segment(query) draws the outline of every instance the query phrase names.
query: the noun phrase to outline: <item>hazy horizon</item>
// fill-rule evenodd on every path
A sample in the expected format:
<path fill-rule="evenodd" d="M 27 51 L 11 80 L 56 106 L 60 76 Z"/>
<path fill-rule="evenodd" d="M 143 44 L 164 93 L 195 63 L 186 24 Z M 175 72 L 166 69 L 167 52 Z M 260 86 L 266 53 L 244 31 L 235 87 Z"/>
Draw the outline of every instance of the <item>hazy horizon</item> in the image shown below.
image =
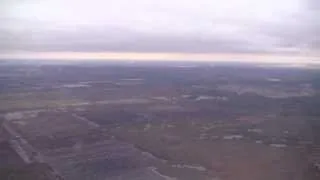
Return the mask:
<path fill-rule="evenodd" d="M 174 59 L 178 60 L 187 58 L 197 60 L 215 61 L 220 60 L 232 61 L 239 59 L 246 61 L 279 61 L 301 63 L 309 63 L 319 59 L 320 39 L 320 3 L 316 0 L 284 0 L 280 1 L 270 0 L 228 0 L 224 1 L 214 0 L 185 1 L 179 0 L 150 1 L 142 0 L 133 1 L 123 0 L 112 1 L 93 0 L 89 1 L 85 0 L 75 1 L 50 0 L 46 1 L 34 0 L 3 0 L 0 5 L 0 59 L 22 58 L 67 59 L 99 59 L 104 60 L 113 59 L 129 59 L 138 60 L 155 59 L 167 60 Z"/>

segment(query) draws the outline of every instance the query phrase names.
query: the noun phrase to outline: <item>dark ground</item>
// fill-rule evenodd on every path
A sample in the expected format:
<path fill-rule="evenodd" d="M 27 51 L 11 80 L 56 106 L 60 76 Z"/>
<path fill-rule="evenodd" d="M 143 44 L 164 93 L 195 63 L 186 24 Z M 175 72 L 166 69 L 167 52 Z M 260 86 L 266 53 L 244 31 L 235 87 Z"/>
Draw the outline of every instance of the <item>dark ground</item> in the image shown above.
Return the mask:
<path fill-rule="evenodd" d="M 0 65 L 0 107 L 2 126 L 2 140 L 0 154 L 0 179 L 38 179 L 58 178 L 52 172 L 56 172 L 64 179 L 107 179 L 174 180 L 214 179 L 229 180 L 315 180 L 320 178 L 317 166 L 320 162 L 320 93 L 320 72 L 314 69 L 274 68 L 259 67 L 252 65 L 217 64 L 213 66 L 203 63 L 190 64 L 176 63 L 169 65 L 163 63 L 145 64 L 140 63 L 130 64 L 101 63 L 40 65 L 34 64 L 9 64 Z M 22 161 L 11 142 L 16 142 L 32 156 L 36 153 L 40 157 L 29 164 Z M 10 128 L 9 136 L 4 136 Z"/>

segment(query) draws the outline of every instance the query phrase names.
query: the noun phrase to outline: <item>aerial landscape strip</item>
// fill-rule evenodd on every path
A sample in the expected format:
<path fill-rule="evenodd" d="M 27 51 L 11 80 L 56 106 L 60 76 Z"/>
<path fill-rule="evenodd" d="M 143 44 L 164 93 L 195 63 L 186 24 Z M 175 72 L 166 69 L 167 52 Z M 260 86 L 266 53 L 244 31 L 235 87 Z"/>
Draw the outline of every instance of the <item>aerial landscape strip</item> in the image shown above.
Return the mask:
<path fill-rule="evenodd" d="M 27 59 L 40 59 L 44 60 L 48 59 L 53 60 L 92 60 L 90 59 L 107 61 L 108 60 L 124 60 L 147 61 L 157 60 L 166 61 L 191 61 L 224 62 L 235 62 L 258 63 L 285 64 L 307 65 L 312 64 L 316 65 L 320 64 L 319 57 L 310 55 L 307 56 L 303 55 L 283 55 L 267 54 L 263 54 L 229 53 L 231 54 L 225 53 L 155 53 L 133 52 L 17 52 L 11 53 L 0 53 L 0 60 L 16 59 L 20 60 Z"/>

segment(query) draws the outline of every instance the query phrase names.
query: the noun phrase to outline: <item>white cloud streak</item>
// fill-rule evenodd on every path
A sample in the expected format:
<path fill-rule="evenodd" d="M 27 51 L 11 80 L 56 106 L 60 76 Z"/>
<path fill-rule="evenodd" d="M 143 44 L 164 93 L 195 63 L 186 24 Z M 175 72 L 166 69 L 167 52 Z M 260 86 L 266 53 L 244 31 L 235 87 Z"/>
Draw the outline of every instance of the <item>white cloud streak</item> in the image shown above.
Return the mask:
<path fill-rule="evenodd" d="M 45 1 L 35 0 L 3 0 L 2 12 L 0 8 L 0 21 L 2 25 L 0 29 L 0 50 L 56 51 L 96 51 L 183 52 L 238 52 L 253 53 L 258 52 L 302 54 L 307 53 L 316 53 L 320 47 L 320 12 L 318 0 L 196 0 L 164 0 L 160 1 L 152 0 L 68 0 L 49 0 Z"/>

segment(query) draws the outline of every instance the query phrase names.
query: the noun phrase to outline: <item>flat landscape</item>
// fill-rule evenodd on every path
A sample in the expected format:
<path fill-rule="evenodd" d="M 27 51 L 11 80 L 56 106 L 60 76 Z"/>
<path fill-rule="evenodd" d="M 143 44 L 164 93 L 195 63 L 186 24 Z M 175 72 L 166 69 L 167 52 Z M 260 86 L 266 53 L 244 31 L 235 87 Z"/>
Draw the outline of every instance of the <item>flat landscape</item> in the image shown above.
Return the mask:
<path fill-rule="evenodd" d="M 1 124 L 0 139 L 0 179 L 23 179 L 42 180 L 46 179 L 75 180 L 251 180 L 320 180 L 320 72 L 315 69 L 258 66 L 245 64 L 171 63 L 144 63 L 106 63 L 24 64 L 4 63 L 0 64 L 0 120 Z"/>

